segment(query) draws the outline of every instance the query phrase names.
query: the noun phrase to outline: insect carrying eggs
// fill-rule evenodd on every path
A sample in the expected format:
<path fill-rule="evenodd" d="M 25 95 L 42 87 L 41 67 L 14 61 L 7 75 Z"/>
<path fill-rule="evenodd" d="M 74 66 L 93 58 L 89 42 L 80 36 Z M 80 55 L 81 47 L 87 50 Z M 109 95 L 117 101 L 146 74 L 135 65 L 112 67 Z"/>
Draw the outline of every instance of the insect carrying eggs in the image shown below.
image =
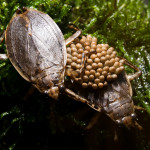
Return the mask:
<path fill-rule="evenodd" d="M 117 57 L 117 52 L 113 49 L 115 48 L 111 47 L 107 44 L 97 44 L 97 38 L 90 36 L 92 35 L 86 35 L 88 36 L 83 36 L 81 37 L 83 38 L 74 40 L 67 48 L 67 51 L 68 55 L 67 60 L 66 75 L 71 77 L 74 81 L 82 85 L 83 88 L 92 87 L 93 89 L 102 88 L 104 87 L 102 86 L 107 86 L 109 81 L 117 79 L 117 75 L 124 70 L 123 61 L 123 60 Z M 76 75 L 74 75 L 74 72 L 76 72 Z M 69 70 L 69 75 L 68 72 L 68 68 Z"/>

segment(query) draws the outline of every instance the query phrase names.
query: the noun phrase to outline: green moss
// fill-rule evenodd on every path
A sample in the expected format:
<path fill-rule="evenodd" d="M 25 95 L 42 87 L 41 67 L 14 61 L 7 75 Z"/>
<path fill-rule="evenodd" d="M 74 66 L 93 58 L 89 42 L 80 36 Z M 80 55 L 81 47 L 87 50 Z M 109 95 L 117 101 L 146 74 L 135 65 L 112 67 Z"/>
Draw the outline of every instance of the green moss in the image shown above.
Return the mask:
<path fill-rule="evenodd" d="M 6 29 L 6 27 L 17 8 L 24 6 L 29 7 L 35 8 L 48 14 L 54 19 L 59 26 L 63 33 L 65 38 L 69 37 L 73 33 L 70 29 L 66 28 L 69 23 L 75 23 L 83 32 L 83 34 L 90 34 L 98 38 L 99 43 L 107 43 L 112 46 L 116 49 L 119 55 L 124 57 L 142 70 L 142 76 L 134 81 L 133 82 L 133 88 L 134 94 L 133 99 L 136 105 L 144 107 L 150 115 L 150 41 L 149 43 L 150 35 L 150 5 L 148 6 L 144 5 L 142 0 L 125 0 L 121 1 L 113 0 L 88 0 L 75 0 L 77 1 L 69 0 L 28 0 L 24 1 L 16 0 L 0 0 L 0 34 Z M 15 117 L 18 118 L 18 114 L 22 115 L 27 113 L 22 108 L 22 104 L 20 107 L 20 100 L 25 90 L 27 90 L 30 85 L 19 76 L 13 68 L 9 61 L 0 61 L 0 95 L 3 102 L 4 98 L 9 98 L 11 102 L 9 107 L 8 105 L 6 109 L 1 109 L 0 113 L 2 120 L 6 117 L 4 114 L 13 114 L 12 121 L 9 130 L 13 129 L 15 123 L 18 123 L 18 127 L 21 123 L 17 120 L 14 121 Z M 36 115 L 31 111 L 27 112 L 30 114 L 25 120 L 34 123 L 36 119 Z M 41 106 L 40 101 L 42 98 L 39 99 L 38 96 L 34 96 L 38 99 L 37 107 L 35 107 L 35 113 L 38 108 L 38 113 L 46 109 L 38 107 Z M 5 47 L 4 42 L 0 46 L 0 52 L 3 53 L 7 51 Z M 0 135 L 0 140 L 3 140 L 6 135 L 2 132 Z M 14 146 L 15 140 L 13 141 L 9 142 L 10 148 Z M 130 68 L 126 67 L 127 74 L 133 72 Z M 9 111 L 14 108 L 21 111 L 17 114 L 15 110 L 11 112 Z M 59 114 L 59 119 L 65 117 Z M 2 126 L 6 126 L 3 121 L 2 122 Z M 55 124 L 51 123 L 54 129 Z M 72 107 L 72 104 L 69 104 L 69 107 Z M 81 126 L 84 121 L 81 120 Z M 39 119 L 42 116 L 38 115 Z M 1 146 L 4 144 L 0 144 L 0 148 Z M 54 130 L 57 131 L 56 127 Z M 59 113 L 59 111 L 55 113 Z M 29 118 L 33 118 L 30 120 Z M 33 122 L 31 120 L 35 120 Z M 63 115 L 67 116 L 66 114 Z"/>

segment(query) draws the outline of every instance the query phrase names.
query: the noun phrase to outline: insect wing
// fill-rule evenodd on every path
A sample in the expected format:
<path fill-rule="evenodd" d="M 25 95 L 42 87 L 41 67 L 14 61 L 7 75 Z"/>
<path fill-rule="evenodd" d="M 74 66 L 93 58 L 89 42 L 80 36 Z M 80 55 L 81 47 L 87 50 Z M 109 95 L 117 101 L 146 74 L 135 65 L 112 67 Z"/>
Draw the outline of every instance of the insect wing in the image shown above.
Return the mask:
<path fill-rule="evenodd" d="M 64 66 L 66 63 L 66 52 L 65 43 L 63 35 L 61 31 L 54 21 L 46 14 L 32 9 L 28 9 L 27 11 L 22 14 L 18 14 L 14 15 L 7 28 L 6 35 L 6 42 L 8 53 L 8 55 L 11 61 L 14 66 L 22 76 L 23 77 L 28 81 L 33 82 L 37 77 L 38 79 L 42 71 L 43 76 L 45 76 L 50 75 L 52 81 L 54 80 L 58 82 L 60 79 L 60 71 L 62 75 L 63 73 L 64 75 Z"/>

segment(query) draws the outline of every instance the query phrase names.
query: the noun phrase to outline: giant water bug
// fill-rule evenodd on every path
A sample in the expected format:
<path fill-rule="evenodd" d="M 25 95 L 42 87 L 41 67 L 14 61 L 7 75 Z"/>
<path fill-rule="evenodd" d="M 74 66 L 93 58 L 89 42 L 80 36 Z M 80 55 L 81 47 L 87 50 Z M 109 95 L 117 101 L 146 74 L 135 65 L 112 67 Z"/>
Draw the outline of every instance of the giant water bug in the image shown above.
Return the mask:
<path fill-rule="evenodd" d="M 66 45 L 72 41 L 81 34 L 81 31 L 79 30 L 65 41 L 62 32 L 52 18 L 46 14 L 37 10 L 23 7 L 22 9 L 17 9 L 16 13 L 14 14 L 7 27 L 0 39 L 0 44 L 5 37 L 5 41 L 7 50 L 7 54 L 0 54 L 0 59 L 2 60 L 9 59 L 15 68 L 23 78 L 37 88 L 40 92 L 48 94 L 51 97 L 57 100 L 61 89 L 63 89 L 63 93 L 64 93 L 79 101 L 86 102 L 86 100 L 81 97 L 77 95 L 72 91 L 64 87 L 64 80 L 65 68 L 67 56 L 66 49 Z"/>

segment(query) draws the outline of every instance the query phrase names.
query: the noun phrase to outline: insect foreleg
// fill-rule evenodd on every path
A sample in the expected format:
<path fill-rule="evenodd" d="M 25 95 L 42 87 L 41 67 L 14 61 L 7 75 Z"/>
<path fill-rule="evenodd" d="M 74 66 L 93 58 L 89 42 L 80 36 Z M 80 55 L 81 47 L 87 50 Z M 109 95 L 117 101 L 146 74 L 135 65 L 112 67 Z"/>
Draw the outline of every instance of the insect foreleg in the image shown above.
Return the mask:
<path fill-rule="evenodd" d="M 0 45 L 3 41 L 5 36 L 5 31 L 4 31 L 0 38 Z"/>
<path fill-rule="evenodd" d="M 130 74 L 129 73 L 128 78 L 130 81 L 133 80 L 141 75 L 142 73 L 140 69 L 127 60 L 125 58 L 118 56 L 120 58 L 124 60 L 125 61 L 124 64 L 128 65 L 128 66 L 137 71 L 138 72 L 135 72 L 134 74 Z"/>
<path fill-rule="evenodd" d="M 64 94 L 65 94 L 71 98 L 72 98 L 77 101 L 81 101 L 80 102 L 88 104 L 89 103 L 88 100 L 78 95 L 71 90 L 67 88 L 64 89 Z"/>
<path fill-rule="evenodd" d="M 73 40 L 80 36 L 81 32 L 81 30 L 77 27 L 74 25 L 69 25 L 69 28 L 74 29 L 76 32 L 71 36 L 67 39 L 65 41 L 66 45 L 70 44 L 72 41 L 75 41 Z"/>
<path fill-rule="evenodd" d="M 97 51 L 93 51 L 86 53 L 82 53 L 81 66 L 80 73 L 79 71 L 79 76 L 82 76 L 83 70 L 85 69 L 88 56 L 92 55 L 90 54 L 95 54 L 96 52 Z"/>
<path fill-rule="evenodd" d="M 134 105 L 134 109 L 139 110 L 147 111 L 146 110 L 146 109 L 142 107 Z"/>
<path fill-rule="evenodd" d="M 8 59 L 7 55 L 5 54 L 0 54 L 0 60 L 4 60 Z M 2 43 L 5 37 L 5 31 L 4 31 L 0 38 L 0 45 Z"/>

